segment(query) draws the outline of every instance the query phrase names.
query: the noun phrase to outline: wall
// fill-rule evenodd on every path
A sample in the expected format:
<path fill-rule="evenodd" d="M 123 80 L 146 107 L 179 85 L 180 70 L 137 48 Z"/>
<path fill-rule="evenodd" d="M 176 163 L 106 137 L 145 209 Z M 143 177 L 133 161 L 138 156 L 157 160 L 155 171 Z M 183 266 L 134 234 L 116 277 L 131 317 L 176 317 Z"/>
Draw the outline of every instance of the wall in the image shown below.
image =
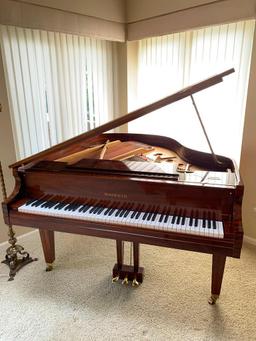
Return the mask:
<path fill-rule="evenodd" d="M 256 30 L 254 36 L 254 41 L 250 75 L 247 101 L 243 135 L 243 139 L 240 168 L 241 174 L 244 183 L 245 190 L 243 204 L 243 221 L 245 233 L 249 238 L 253 238 L 256 244 L 256 183 L 255 179 L 256 169 L 256 164 L 255 160 L 256 156 L 256 98 L 255 94 L 256 84 Z"/>
<path fill-rule="evenodd" d="M 156 1 L 144 0 L 136 1 L 138 0 L 127 0 L 127 12 L 126 17 L 127 23 L 130 23 L 159 16 L 164 15 L 182 10 L 186 8 L 191 8 L 199 6 L 207 3 L 220 2 L 217 0 L 160 0 Z"/>
<path fill-rule="evenodd" d="M 124 0 L 72 0 L 73 1 L 67 0 L 15 0 L 20 2 L 36 4 L 41 6 L 54 8 L 56 9 L 60 9 L 64 11 L 76 13 L 84 15 L 96 17 L 98 18 L 116 22 L 123 23 L 125 22 L 125 11 Z"/>
<path fill-rule="evenodd" d="M 30 2 L 26 1 L 10 0 L 0 0 L 0 24 L 12 25 L 16 26 L 75 34 L 90 36 L 115 41 L 125 41 L 125 25 L 122 23 L 124 16 L 121 5 L 124 0 L 109 0 L 101 1 L 101 6 L 99 1 L 89 0 L 82 2 L 82 0 L 64 1 L 30 0 Z M 82 12 L 78 15 L 77 11 L 81 8 Z M 92 15 L 99 11 L 97 16 Z M 112 8 L 116 8 L 115 12 Z M 45 6 L 52 5 L 53 7 Z"/>
<path fill-rule="evenodd" d="M 15 153 L 14 143 L 12 135 L 11 123 L 9 111 L 8 106 L 8 102 L 6 89 L 2 62 L 1 53 L 0 54 L 0 102 L 2 105 L 2 112 L 0 112 L 0 158 L 5 178 L 7 190 L 7 194 L 11 193 L 14 187 L 14 183 L 12 174 L 8 166 L 16 160 Z M 0 243 L 7 240 L 7 232 L 8 228 L 4 223 L 2 215 L 2 211 L 0 208 Z M 18 235 L 22 234 L 26 232 L 30 231 L 30 229 L 20 227 L 15 229 Z M 1 189 L 0 191 L 0 203 L 3 199 Z"/>
<path fill-rule="evenodd" d="M 255 16 L 256 10 L 256 0 L 215 0 L 210 1 L 204 0 L 175 0 L 171 1 L 165 0 L 142 0 L 138 1 L 134 0 L 128 0 L 127 7 L 127 40 L 136 40 L 153 36 L 158 36 L 175 32 L 179 32 L 195 28 L 240 20 L 243 18 L 251 18 Z"/>

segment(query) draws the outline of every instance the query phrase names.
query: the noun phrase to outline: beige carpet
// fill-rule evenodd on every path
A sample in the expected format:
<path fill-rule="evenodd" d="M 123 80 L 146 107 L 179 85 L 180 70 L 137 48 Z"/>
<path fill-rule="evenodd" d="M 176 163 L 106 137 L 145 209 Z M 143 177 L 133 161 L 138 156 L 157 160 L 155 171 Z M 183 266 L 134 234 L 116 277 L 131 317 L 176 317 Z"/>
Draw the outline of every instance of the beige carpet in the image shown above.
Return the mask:
<path fill-rule="evenodd" d="M 46 273 L 38 233 L 35 232 L 19 240 L 33 256 L 39 257 L 39 261 L 31 264 L 20 271 L 13 282 L 6 282 L 7 266 L 0 264 L 0 341 L 17 340 L 21 341 L 60 340 L 71 341 L 89 340 L 256 340 L 256 250 L 248 246 L 244 246 L 241 260 L 231 259 L 227 261 L 221 297 L 216 306 L 208 305 L 207 300 L 210 290 L 211 256 L 207 255 L 149 246 L 142 246 L 141 253 L 142 262 L 146 270 L 145 282 L 138 289 L 111 283 L 111 270 L 115 260 L 114 241 L 82 236 L 63 234 L 56 234 L 56 249 L 57 253 L 56 266 L 53 272 Z M 6 245 L 0 246 L 1 258 L 4 256 Z"/>

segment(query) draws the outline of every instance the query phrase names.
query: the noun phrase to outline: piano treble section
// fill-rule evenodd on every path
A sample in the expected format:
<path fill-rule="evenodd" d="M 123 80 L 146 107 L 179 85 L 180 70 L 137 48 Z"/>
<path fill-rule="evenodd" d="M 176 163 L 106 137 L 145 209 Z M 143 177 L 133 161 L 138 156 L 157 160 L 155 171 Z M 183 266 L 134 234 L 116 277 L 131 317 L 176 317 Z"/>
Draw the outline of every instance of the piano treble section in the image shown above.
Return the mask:
<path fill-rule="evenodd" d="M 105 224 L 110 224 L 125 225 L 159 231 L 173 232 L 206 236 L 214 238 L 224 238 L 223 222 L 216 220 L 216 216 L 214 212 L 206 211 L 203 212 L 203 218 L 201 219 L 196 216 L 196 212 L 189 215 L 186 213 L 186 209 L 174 209 L 172 214 L 170 208 L 166 208 L 162 209 L 162 213 L 158 212 L 157 208 L 151 207 L 145 207 L 145 205 L 138 205 L 135 207 L 130 203 L 126 203 L 119 207 L 114 202 L 107 205 L 101 201 L 91 204 L 89 200 L 83 204 L 79 203 L 74 200 L 63 199 L 60 201 L 53 199 L 46 199 L 31 199 L 17 209 L 19 212 L 39 215 L 43 215 L 71 219 L 77 219 L 87 221 L 93 221 Z"/>

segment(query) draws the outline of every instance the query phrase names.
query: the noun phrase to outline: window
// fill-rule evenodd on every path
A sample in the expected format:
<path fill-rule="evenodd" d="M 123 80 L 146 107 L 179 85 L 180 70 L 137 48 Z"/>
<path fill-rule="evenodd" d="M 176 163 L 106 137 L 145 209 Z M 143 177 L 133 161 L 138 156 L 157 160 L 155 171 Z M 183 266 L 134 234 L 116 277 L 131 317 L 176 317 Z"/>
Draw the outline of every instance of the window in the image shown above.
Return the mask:
<path fill-rule="evenodd" d="M 245 105 L 252 47 L 254 28 L 254 19 L 241 22 L 217 26 L 159 37 L 139 40 L 138 54 L 137 103 L 138 107 L 154 101 L 170 94 L 184 87 L 233 67 L 235 68 L 235 73 L 225 77 L 223 82 L 194 95 L 195 100 L 207 131 L 215 153 L 231 157 L 239 163 L 242 138 Z M 199 150 L 210 152 L 193 107 L 189 97 L 129 124 L 129 132 L 135 132 L 157 134 L 171 137 L 188 147 Z"/>
<path fill-rule="evenodd" d="M 21 28 L 1 25 L 1 43 L 12 123 L 17 156 L 21 159 L 88 130 L 111 119 L 113 111 L 113 65 L 112 65 L 114 50 L 111 42 L 68 34 Z"/>

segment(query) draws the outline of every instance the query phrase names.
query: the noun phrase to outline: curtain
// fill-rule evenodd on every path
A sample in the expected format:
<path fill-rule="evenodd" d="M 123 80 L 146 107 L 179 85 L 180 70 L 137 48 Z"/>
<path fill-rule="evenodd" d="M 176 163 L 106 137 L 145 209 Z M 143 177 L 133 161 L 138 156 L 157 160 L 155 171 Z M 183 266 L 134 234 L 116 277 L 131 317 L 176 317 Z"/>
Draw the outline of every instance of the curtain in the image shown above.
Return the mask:
<path fill-rule="evenodd" d="M 36 30 L 0 25 L 0 38 L 12 122 L 17 158 L 23 158 L 47 148 L 88 130 L 111 119 L 113 114 L 113 58 L 114 50 L 111 42 L 69 34 Z"/>
<path fill-rule="evenodd" d="M 255 20 L 250 20 L 217 26 L 159 37 L 140 40 L 138 51 L 137 106 L 145 105 L 189 85 L 231 68 L 235 67 L 235 73 L 224 78 L 224 82 L 207 89 L 194 95 L 195 100 L 212 144 L 214 152 L 233 158 L 239 163 L 242 139 L 244 116 L 254 30 Z M 172 137 L 188 147 L 203 151 L 210 151 L 190 99 L 190 98 L 173 104 L 156 112 L 129 124 L 129 131 L 156 134 Z"/>

